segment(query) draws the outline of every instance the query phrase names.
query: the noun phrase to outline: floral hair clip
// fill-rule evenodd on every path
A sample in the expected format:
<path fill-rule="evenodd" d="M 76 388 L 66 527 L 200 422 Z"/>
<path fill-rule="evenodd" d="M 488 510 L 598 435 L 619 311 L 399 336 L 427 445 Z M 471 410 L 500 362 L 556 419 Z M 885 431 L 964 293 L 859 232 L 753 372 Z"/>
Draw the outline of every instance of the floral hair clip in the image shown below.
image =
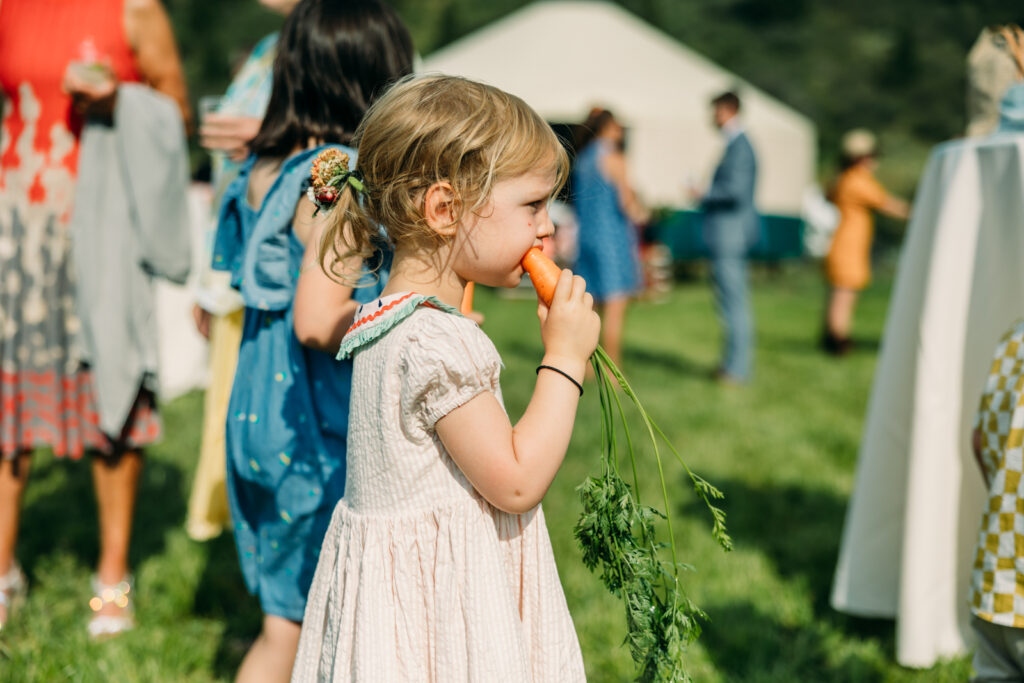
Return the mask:
<path fill-rule="evenodd" d="M 344 190 L 346 185 L 351 187 L 354 192 L 361 193 L 365 190 L 362 174 L 359 170 L 349 170 L 350 155 L 334 148 L 330 148 L 319 153 L 312 163 L 311 174 L 311 185 L 306 195 L 317 207 L 315 214 L 322 210 L 329 211 L 336 203 Z"/>

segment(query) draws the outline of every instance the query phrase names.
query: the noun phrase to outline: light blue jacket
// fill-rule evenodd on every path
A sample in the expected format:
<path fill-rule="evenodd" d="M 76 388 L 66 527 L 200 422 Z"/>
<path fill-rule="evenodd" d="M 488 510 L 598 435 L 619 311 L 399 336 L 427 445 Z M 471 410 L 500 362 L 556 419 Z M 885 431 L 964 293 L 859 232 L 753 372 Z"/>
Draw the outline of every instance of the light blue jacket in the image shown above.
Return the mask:
<path fill-rule="evenodd" d="M 754 196 L 757 172 L 757 163 L 755 153 L 745 133 L 740 132 L 727 145 L 721 161 L 715 171 L 710 188 L 700 204 L 704 213 L 703 236 L 712 258 L 743 257 L 760 236 L 760 220 L 754 204 Z"/>

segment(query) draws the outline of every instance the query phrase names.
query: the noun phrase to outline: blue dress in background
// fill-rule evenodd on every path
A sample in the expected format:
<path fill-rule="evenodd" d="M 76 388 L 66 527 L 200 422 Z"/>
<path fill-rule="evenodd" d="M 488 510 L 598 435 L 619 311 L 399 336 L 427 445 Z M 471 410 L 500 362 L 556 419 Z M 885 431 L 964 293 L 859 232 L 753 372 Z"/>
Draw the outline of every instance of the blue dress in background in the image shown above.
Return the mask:
<path fill-rule="evenodd" d="M 250 207 L 246 199 L 249 175 L 255 159 L 251 157 L 224 195 L 214 252 L 214 268 L 231 272 L 233 285 L 239 290 L 245 303 L 243 335 L 228 411 L 226 434 L 228 499 L 241 566 L 248 589 L 259 598 L 264 613 L 301 621 L 323 538 L 336 503 L 343 496 L 352 363 L 300 345 L 293 331 L 293 298 L 305 249 L 292 232 L 292 217 L 308 186 L 311 161 L 323 147 L 295 154 L 286 161 L 258 211 Z M 381 268 L 375 277 L 367 276 L 352 297 L 364 303 L 378 298 L 385 278 Z M 354 160 L 355 150 L 339 147 Z"/>
<path fill-rule="evenodd" d="M 575 270 L 587 282 L 587 289 L 597 301 L 636 294 L 640 289 L 642 282 L 636 230 L 623 211 L 616 187 L 601 173 L 600 164 L 603 157 L 611 151 L 611 142 L 596 138 L 579 153 L 572 174 L 573 200 L 579 223 L 578 254 Z"/>

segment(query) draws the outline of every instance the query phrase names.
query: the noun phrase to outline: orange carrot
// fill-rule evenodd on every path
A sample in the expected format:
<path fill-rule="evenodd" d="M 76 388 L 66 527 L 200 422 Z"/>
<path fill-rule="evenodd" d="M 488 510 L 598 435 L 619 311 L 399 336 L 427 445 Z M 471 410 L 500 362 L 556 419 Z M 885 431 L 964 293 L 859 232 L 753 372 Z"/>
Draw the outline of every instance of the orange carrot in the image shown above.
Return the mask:
<path fill-rule="evenodd" d="M 537 247 L 532 247 L 521 260 L 521 264 L 529 275 L 539 297 L 545 304 L 550 305 L 561 272 L 560 268 Z"/>
<path fill-rule="evenodd" d="M 466 285 L 463 298 L 460 307 L 460 312 L 465 316 L 469 316 L 473 310 L 474 288 L 474 282 L 470 281 Z"/>

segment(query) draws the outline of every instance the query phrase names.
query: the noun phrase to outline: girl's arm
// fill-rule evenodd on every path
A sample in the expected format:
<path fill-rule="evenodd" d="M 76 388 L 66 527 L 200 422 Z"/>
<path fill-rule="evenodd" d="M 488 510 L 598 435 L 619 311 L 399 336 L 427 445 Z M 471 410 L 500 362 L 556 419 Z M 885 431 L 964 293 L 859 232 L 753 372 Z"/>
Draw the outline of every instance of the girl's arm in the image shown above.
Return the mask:
<path fill-rule="evenodd" d="M 493 393 L 483 392 L 437 421 L 435 429 L 452 458 L 476 489 L 494 506 L 511 513 L 523 513 L 535 507 L 543 498 L 562 462 L 569 444 L 580 394 L 576 386 L 558 373 L 542 369 L 538 374 L 534 393 L 522 419 L 513 427 Z M 601 322 L 593 309 L 593 298 L 585 289 L 585 282 L 565 269 L 560 277 L 550 309 L 541 304 L 538 310 L 545 353 L 542 363 L 562 370 L 582 384 L 587 360 L 596 347 Z"/>
<path fill-rule="evenodd" d="M 353 288 L 328 276 L 320 266 L 319 255 L 323 231 L 327 224 L 326 211 L 313 216 L 314 206 L 310 201 L 299 201 L 294 222 L 296 235 L 306 244 L 302 268 L 297 285 L 293 307 L 294 331 L 301 344 L 330 353 L 336 352 L 347 329 L 351 326 L 358 304 L 352 297 Z M 337 269 L 340 273 L 358 275 L 362 266 L 361 259 L 355 258 L 347 262 L 336 263 Z"/>

